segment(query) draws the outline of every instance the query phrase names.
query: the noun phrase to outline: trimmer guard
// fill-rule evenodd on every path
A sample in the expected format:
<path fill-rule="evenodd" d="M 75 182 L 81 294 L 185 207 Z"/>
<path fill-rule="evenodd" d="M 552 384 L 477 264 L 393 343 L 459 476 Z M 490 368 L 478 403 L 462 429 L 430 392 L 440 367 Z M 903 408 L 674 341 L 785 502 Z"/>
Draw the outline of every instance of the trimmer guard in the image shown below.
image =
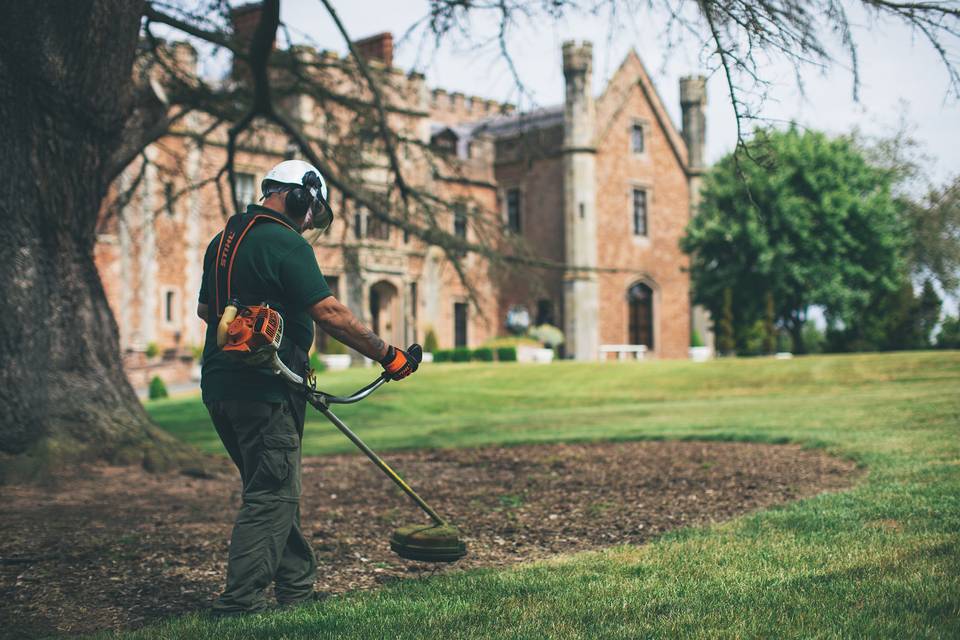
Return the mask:
<path fill-rule="evenodd" d="M 390 540 L 391 550 L 406 559 L 430 562 L 454 562 L 464 557 L 467 552 L 465 543 L 460 539 L 458 530 L 454 526 L 448 525 L 415 525 L 402 527 L 394 531 Z"/>

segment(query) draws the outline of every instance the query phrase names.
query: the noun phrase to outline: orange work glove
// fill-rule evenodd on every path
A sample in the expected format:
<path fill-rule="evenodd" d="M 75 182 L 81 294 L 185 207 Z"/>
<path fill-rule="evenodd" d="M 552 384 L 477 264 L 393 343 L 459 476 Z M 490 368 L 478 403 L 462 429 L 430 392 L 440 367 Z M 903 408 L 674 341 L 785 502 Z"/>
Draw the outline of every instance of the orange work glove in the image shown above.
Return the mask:
<path fill-rule="evenodd" d="M 380 362 L 384 369 L 386 374 L 393 380 L 401 380 L 417 370 L 419 365 L 419 360 L 412 357 L 408 353 L 390 345 L 385 356 Z"/>

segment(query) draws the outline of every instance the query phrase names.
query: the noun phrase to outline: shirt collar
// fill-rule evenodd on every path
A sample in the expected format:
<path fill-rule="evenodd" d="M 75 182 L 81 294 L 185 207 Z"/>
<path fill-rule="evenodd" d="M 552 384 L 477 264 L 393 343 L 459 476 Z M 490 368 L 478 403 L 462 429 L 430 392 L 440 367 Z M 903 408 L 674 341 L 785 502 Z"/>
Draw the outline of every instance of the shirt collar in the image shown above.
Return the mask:
<path fill-rule="evenodd" d="M 269 208 L 256 204 L 249 204 L 246 213 L 251 214 L 266 213 L 278 217 L 293 229 L 299 232 L 300 226 L 285 214 Z"/>

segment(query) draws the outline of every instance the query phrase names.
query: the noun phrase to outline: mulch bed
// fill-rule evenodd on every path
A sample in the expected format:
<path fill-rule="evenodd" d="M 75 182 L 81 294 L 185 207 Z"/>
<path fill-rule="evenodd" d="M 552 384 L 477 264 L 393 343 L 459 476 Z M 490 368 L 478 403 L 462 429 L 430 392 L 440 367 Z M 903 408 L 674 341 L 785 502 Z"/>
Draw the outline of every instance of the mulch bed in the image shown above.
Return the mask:
<path fill-rule="evenodd" d="M 627 543 L 639 544 L 676 527 L 722 521 L 753 510 L 849 486 L 856 474 L 855 464 L 796 446 L 690 442 L 634 442 L 624 443 L 567 444 L 388 453 L 386 457 L 436 509 L 461 527 L 471 554 L 456 565 L 439 568 L 401 560 L 389 551 L 388 536 L 394 527 L 424 520 L 418 509 L 361 455 L 342 455 L 307 459 L 304 468 L 303 524 L 320 561 L 318 589 L 333 593 L 372 588 L 395 580 L 484 566 L 502 566 L 552 555 Z M 134 468 L 95 467 L 60 482 L 57 489 L 32 486 L 0 487 L 0 635 L 18 637 L 140 627 L 159 618 L 206 608 L 222 586 L 232 520 L 239 502 L 239 479 L 231 473 L 209 479 L 170 474 L 150 474 Z"/>

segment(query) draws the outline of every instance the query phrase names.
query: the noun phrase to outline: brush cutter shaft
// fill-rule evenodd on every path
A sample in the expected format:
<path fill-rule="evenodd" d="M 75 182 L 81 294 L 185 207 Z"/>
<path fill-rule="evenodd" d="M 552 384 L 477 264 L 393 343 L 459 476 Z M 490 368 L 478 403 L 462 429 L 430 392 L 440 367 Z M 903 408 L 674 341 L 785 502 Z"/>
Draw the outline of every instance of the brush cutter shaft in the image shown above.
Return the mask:
<path fill-rule="evenodd" d="M 320 402 L 312 403 L 321 412 L 379 468 L 392 480 L 438 525 L 445 525 L 446 523 L 396 472 L 374 452 L 335 415 L 331 412 L 329 408 Z"/>
<path fill-rule="evenodd" d="M 342 397 L 332 396 L 313 389 L 306 385 L 304 379 L 288 368 L 274 350 L 273 357 L 273 371 L 302 391 L 306 391 L 308 401 L 324 415 L 378 467 L 392 480 L 438 525 L 447 524 L 405 481 L 338 418 L 329 408 L 328 404 L 352 404 L 367 397 L 390 379 L 385 373 L 371 383 L 349 396 Z"/>

